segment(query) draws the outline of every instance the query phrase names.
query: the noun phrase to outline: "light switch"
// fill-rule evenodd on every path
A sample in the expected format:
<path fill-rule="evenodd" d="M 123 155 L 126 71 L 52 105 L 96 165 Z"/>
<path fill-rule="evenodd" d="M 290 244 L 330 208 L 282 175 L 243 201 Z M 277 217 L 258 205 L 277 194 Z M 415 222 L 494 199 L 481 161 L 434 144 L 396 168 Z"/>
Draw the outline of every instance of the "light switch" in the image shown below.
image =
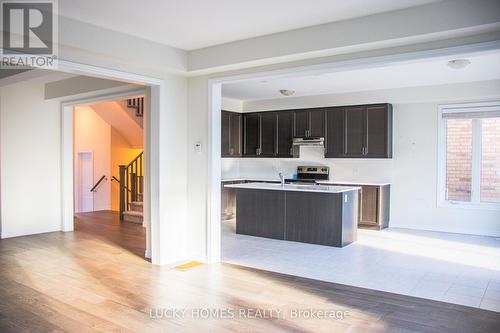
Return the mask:
<path fill-rule="evenodd" d="M 202 146 L 201 142 L 197 142 L 196 144 L 195 142 L 195 152 L 200 153 L 202 152 Z"/>

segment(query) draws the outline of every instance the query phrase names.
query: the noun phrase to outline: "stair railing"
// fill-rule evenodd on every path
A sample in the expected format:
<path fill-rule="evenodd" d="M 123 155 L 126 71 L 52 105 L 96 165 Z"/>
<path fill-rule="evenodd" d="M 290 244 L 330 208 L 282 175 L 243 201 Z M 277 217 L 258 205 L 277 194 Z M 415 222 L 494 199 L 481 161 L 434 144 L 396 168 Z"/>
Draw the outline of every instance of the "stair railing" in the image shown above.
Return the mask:
<path fill-rule="evenodd" d="M 123 220 L 124 212 L 129 210 L 131 202 L 137 201 L 143 194 L 144 182 L 143 171 L 143 151 L 138 156 L 131 161 L 128 165 L 119 165 L 120 201 L 120 220 Z"/>
<path fill-rule="evenodd" d="M 97 192 L 97 189 L 101 183 L 105 180 L 107 180 L 106 175 L 103 175 L 94 185 L 90 190 L 90 192 Z"/>
<path fill-rule="evenodd" d="M 136 98 L 133 98 L 127 99 L 127 107 L 136 109 L 135 110 L 136 116 L 139 117 L 143 117 L 144 113 L 144 97 L 140 97 Z"/>

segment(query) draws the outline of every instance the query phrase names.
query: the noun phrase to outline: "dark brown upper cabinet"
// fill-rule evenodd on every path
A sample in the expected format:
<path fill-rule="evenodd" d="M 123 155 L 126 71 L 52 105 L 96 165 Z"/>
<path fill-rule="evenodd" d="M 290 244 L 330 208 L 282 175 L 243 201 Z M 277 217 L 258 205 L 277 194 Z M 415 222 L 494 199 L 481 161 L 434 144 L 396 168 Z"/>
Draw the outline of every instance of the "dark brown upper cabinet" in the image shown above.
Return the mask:
<path fill-rule="evenodd" d="M 332 108 L 328 109 L 326 113 L 326 125 L 327 129 L 325 153 L 325 157 L 330 158 L 392 158 L 392 106 L 389 104 L 380 104 L 378 105 L 365 105 L 348 107 Z"/>
<path fill-rule="evenodd" d="M 294 111 L 294 137 L 323 137 L 325 133 L 325 113 L 323 109 L 310 109 L 306 110 L 300 110 Z"/>
<path fill-rule="evenodd" d="M 293 127 L 293 112 L 289 111 L 283 111 L 281 112 L 276 112 L 277 118 L 277 144 L 276 155 L 279 157 L 292 157 Z"/>
<path fill-rule="evenodd" d="M 284 112 L 270 112 L 248 113 L 243 115 L 243 144 L 244 148 L 243 157 L 292 157 L 293 121 L 293 112 L 282 111 Z"/>
<path fill-rule="evenodd" d="M 365 120 L 366 118 L 366 109 L 363 107 L 355 107 L 353 108 L 346 108 L 346 124 L 345 133 L 346 137 L 345 142 L 346 142 L 345 149 L 345 155 L 351 157 L 363 157 L 364 153 L 366 132 L 365 130 L 366 124 Z"/>
<path fill-rule="evenodd" d="M 341 107 L 339 108 L 331 108 L 326 111 L 326 126 L 325 149 L 325 157 L 345 157 L 345 125 L 346 117 L 345 108 Z"/>
<path fill-rule="evenodd" d="M 238 113 L 226 111 L 221 111 L 221 153 L 222 157 L 237 157 L 242 155 L 242 115 Z"/>
<path fill-rule="evenodd" d="M 243 114 L 243 156 L 253 156 L 255 157 L 260 155 L 260 115 L 257 113 L 250 114 Z"/>
<path fill-rule="evenodd" d="M 277 129 L 277 117 L 276 113 L 272 112 L 264 112 L 260 114 L 260 144 L 259 155 L 263 157 L 271 157 L 275 156 L 276 151 Z"/>
<path fill-rule="evenodd" d="M 243 156 L 250 157 L 271 157 L 275 156 L 276 148 L 277 130 L 276 126 L 277 122 L 277 117 L 275 112 L 263 112 L 261 113 L 251 113 L 243 115 L 243 133 L 244 149 Z"/>
<path fill-rule="evenodd" d="M 222 157 L 242 156 L 247 157 L 293 157 L 292 150 L 293 137 L 325 137 L 325 158 L 392 158 L 392 105 L 387 104 L 366 105 L 318 108 L 314 109 L 255 112 L 242 114 L 229 112 L 222 112 Z M 230 128 L 228 133 L 225 128 Z"/>
<path fill-rule="evenodd" d="M 369 157 L 378 158 L 392 157 L 392 105 L 379 105 L 377 106 L 368 106 L 366 109 L 366 132 L 365 155 Z"/>

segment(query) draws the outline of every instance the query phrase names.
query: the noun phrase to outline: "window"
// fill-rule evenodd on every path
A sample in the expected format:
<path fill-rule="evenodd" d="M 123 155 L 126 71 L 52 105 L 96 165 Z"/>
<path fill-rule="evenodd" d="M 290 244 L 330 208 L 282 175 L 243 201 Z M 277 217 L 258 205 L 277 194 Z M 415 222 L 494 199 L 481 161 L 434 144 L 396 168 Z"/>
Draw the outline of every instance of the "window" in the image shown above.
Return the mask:
<path fill-rule="evenodd" d="M 440 158 L 440 201 L 447 205 L 472 206 L 488 208 L 500 208 L 500 103 L 477 104 L 444 106 L 440 108 L 441 135 Z"/>

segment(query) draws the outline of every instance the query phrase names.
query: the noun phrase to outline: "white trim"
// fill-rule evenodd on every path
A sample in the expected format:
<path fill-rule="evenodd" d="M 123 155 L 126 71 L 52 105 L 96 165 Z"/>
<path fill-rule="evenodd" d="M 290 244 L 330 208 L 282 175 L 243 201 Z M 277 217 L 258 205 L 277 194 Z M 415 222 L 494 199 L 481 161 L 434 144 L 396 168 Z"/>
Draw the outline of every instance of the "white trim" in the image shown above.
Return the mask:
<path fill-rule="evenodd" d="M 207 259 L 209 263 L 215 263 L 220 262 L 221 258 L 221 189 L 220 191 L 221 183 L 221 127 L 222 83 L 215 81 L 209 80 L 208 85 L 208 95 L 209 107 L 208 128 L 208 136 L 209 140 L 208 151 L 209 160 L 208 171 L 208 177 L 207 210 L 208 214 L 207 229 Z"/>
<path fill-rule="evenodd" d="M 144 126 L 146 135 L 144 154 L 145 180 L 145 198 L 149 203 L 144 206 L 144 219 L 146 223 L 146 246 L 145 257 L 150 258 L 152 263 L 158 265 L 165 264 L 166 260 L 163 249 L 166 245 L 162 240 L 163 234 L 160 234 L 160 203 L 164 194 L 159 190 L 162 171 L 159 165 L 160 158 L 157 154 L 167 154 L 164 149 L 160 149 L 161 142 L 160 137 L 161 132 L 159 119 L 165 104 L 165 85 L 163 80 L 109 69 L 59 60 L 57 70 L 70 73 L 120 81 L 143 85 L 145 89 L 125 91 L 113 94 L 92 96 L 78 100 L 69 100 L 61 103 L 62 121 L 62 163 L 61 167 L 62 195 L 62 231 L 72 231 L 74 211 L 73 202 L 73 122 L 72 107 L 74 105 L 133 95 L 146 93 L 149 98 L 148 108 Z"/>
<path fill-rule="evenodd" d="M 487 42 L 437 49 L 355 59 L 274 70 L 214 78 L 208 80 L 208 116 L 209 120 L 208 153 L 207 201 L 207 253 L 209 262 L 220 262 L 220 251 L 221 247 L 220 240 L 220 180 L 221 176 L 220 137 L 220 124 L 216 125 L 220 120 L 220 108 L 222 96 L 218 93 L 219 88 L 215 87 L 226 83 L 231 83 L 264 79 L 273 79 L 287 77 L 313 75 L 328 72 L 334 72 L 397 64 L 411 63 L 417 60 L 436 59 L 449 60 L 449 57 L 457 55 L 466 56 L 481 53 L 488 53 L 500 49 L 500 41 Z M 438 203 L 439 201 L 440 178 L 438 169 Z M 438 147 L 438 155 L 442 153 Z M 443 129 L 438 129 L 440 135 Z"/>
<path fill-rule="evenodd" d="M 70 99 L 61 103 L 61 157 L 62 209 L 62 231 L 74 231 L 74 214 L 75 210 L 74 203 L 74 132 L 73 119 L 74 117 L 73 108 L 78 105 L 93 103 L 109 100 L 117 99 L 146 93 L 144 89 L 135 89 L 127 91 L 111 94 L 100 94 L 99 92 L 93 97 Z"/>
<path fill-rule="evenodd" d="M 492 110 L 497 110 L 500 106 L 500 101 L 492 101 L 448 104 L 438 105 L 438 145 L 437 200 L 437 207 L 486 210 L 500 210 L 500 204 L 496 203 L 484 203 L 480 202 L 481 183 L 481 169 L 482 129 L 480 119 L 472 119 L 472 178 L 471 201 L 467 202 L 455 201 L 446 199 L 446 149 L 447 145 L 446 140 L 447 133 L 446 122 L 443 118 L 443 113 L 478 112 L 483 112 L 487 109 Z"/>

